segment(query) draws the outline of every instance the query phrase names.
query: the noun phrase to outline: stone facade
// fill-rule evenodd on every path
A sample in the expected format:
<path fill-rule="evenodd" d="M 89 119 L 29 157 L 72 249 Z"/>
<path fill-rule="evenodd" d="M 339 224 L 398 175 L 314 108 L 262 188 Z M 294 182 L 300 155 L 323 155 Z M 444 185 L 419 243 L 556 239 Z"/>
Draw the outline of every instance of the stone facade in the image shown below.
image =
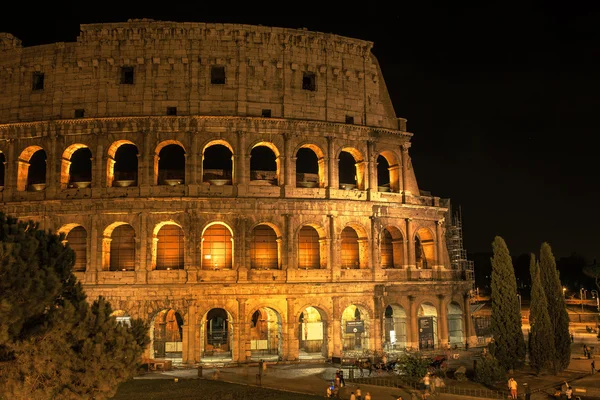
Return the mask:
<path fill-rule="evenodd" d="M 218 361 L 245 362 L 262 356 L 291 361 L 314 356 L 329 358 L 423 346 L 443 347 L 475 340 L 468 305 L 471 276 L 451 268 L 444 235 L 449 202 L 419 190 L 409 155 L 411 133 L 406 131 L 406 120 L 396 117 L 371 42 L 302 30 L 228 24 L 180 23 L 132 20 L 125 23 L 82 25 L 78 41 L 23 48 L 18 38 L 0 32 L 0 156 L 4 161 L 0 211 L 16 217 L 38 221 L 43 228 L 62 233 L 78 254 L 77 274 L 90 298 L 107 297 L 120 316 L 142 317 L 152 323 L 155 342 L 148 350 L 147 357 L 173 357 L 187 363 Z M 269 152 L 273 168 L 256 167 L 259 149 Z M 424 337 L 419 330 L 432 322 L 432 337 Z M 166 164 L 179 156 L 181 168 Z M 123 148 L 135 151 L 127 163 Z M 210 152 L 217 147 L 226 152 L 226 157 Z M 175 229 L 168 236 L 160 232 L 167 226 Z M 74 178 L 76 163 L 79 171 L 86 178 Z M 313 169 L 301 170 L 305 160 Z M 342 164 L 342 157 L 350 157 L 350 164 Z"/>

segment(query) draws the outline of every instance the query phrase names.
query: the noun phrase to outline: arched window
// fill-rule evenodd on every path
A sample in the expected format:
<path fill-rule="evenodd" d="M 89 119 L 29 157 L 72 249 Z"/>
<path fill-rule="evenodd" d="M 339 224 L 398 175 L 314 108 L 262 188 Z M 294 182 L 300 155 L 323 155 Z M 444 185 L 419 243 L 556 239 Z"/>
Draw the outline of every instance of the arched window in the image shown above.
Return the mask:
<path fill-rule="evenodd" d="M 182 228 L 174 224 L 170 224 L 162 227 L 159 231 L 157 237 L 156 270 L 163 270 L 184 269 L 184 234 Z"/>
<path fill-rule="evenodd" d="M 122 270 L 131 271 L 135 270 L 135 230 L 129 225 L 125 224 L 119 226 L 112 231 L 110 246 L 110 271 L 120 271 Z"/>
<path fill-rule="evenodd" d="M 263 181 L 273 185 L 278 185 L 278 169 L 276 156 L 272 149 L 266 146 L 256 146 L 251 150 L 250 169 L 250 181 Z"/>
<path fill-rule="evenodd" d="M 355 230 L 350 227 L 346 227 L 342 232 L 341 236 L 342 252 L 342 267 L 348 269 L 356 269 L 360 268 L 359 261 L 359 251 L 358 236 Z"/>
<path fill-rule="evenodd" d="M 382 233 L 381 240 L 380 250 L 381 258 L 381 268 L 394 268 L 393 243 L 392 235 L 390 233 L 387 229 L 384 229 Z"/>
<path fill-rule="evenodd" d="M 203 182 L 209 182 L 216 185 L 223 184 L 232 184 L 233 168 L 233 155 L 230 148 L 222 144 L 213 144 L 205 148 L 203 155 Z"/>
<path fill-rule="evenodd" d="M 75 253 L 75 263 L 72 269 L 77 272 L 81 272 L 86 270 L 87 262 L 87 233 L 85 229 L 81 226 L 77 226 L 70 231 L 66 237 L 69 246 Z"/>
<path fill-rule="evenodd" d="M 116 151 L 114 159 L 114 171 L 115 185 L 120 187 L 135 186 L 137 185 L 138 175 L 137 177 L 138 169 L 138 150 L 136 146 L 132 144 L 121 144 Z"/>
<path fill-rule="evenodd" d="M 267 225 L 257 225 L 253 231 L 252 240 L 250 248 L 251 256 L 251 268 L 256 269 L 278 269 L 278 251 L 277 236 L 274 230 Z"/>
<path fill-rule="evenodd" d="M 232 268 L 232 237 L 228 228 L 222 224 L 213 224 L 204 231 L 202 239 L 203 269 L 228 269 Z"/>
<path fill-rule="evenodd" d="M 160 150 L 157 161 L 158 161 L 157 166 L 158 172 L 157 181 L 158 185 L 169 185 L 173 186 L 185 183 L 185 150 L 178 144 L 168 144 Z"/>
<path fill-rule="evenodd" d="M 298 267 L 308 269 L 316 269 L 320 268 L 320 245 L 318 232 L 313 227 L 305 226 L 299 230 L 298 251 Z"/>

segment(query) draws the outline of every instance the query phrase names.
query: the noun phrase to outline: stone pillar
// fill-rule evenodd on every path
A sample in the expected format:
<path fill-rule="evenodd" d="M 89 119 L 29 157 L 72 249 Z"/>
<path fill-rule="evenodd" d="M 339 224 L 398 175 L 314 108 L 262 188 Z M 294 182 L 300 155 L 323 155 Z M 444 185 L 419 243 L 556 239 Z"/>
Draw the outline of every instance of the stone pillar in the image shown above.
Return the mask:
<path fill-rule="evenodd" d="M 378 235 L 379 227 L 379 218 L 376 216 L 370 216 L 371 224 L 371 241 L 370 245 L 371 265 L 373 279 L 375 279 L 375 271 L 381 268 L 381 263 L 379 248 L 379 233 Z"/>
<path fill-rule="evenodd" d="M 405 143 L 401 145 L 402 153 L 402 161 L 401 159 L 402 165 L 401 184 L 402 198 L 402 202 L 406 204 L 407 186 L 409 159 L 408 150 L 412 144 L 409 143 Z"/>
<path fill-rule="evenodd" d="M 283 260 L 284 261 L 283 268 L 287 270 L 293 269 L 297 269 L 297 263 L 294 263 L 293 251 L 294 245 L 293 247 L 294 242 L 293 225 L 292 227 L 293 220 L 291 214 L 283 214 L 285 221 L 285 236 L 284 240 L 285 246 L 284 245 L 285 252 Z"/>
<path fill-rule="evenodd" d="M 92 190 L 92 197 L 99 197 L 101 192 L 103 188 L 107 186 L 107 170 L 104 163 L 104 146 L 99 143 L 96 147 L 96 156 L 94 159 L 92 174 L 92 180 L 91 184 Z"/>
<path fill-rule="evenodd" d="M 449 341 L 448 334 L 448 323 L 446 303 L 446 296 L 443 294 L 438 294 L 438 309 L 439 313 L 438 324 L 438 343 L 441 349 L 447 349 Z"/>
<path fill-rule="evenodd" d="M 147 260 L 147 243 L 151 242 L 147 230 L 147 220 L 146 215 L 140 213 L 138 214 L 137 223 L 134 227 L 135 231 L 135 243 L 136 253 L 135 280 L 136 284 L 143 284 L 147 283 L 147 276 L 150 265 L 149 267 Z"/>
<path fill-rule="evenodd" d="M 195 362 L 195 344 L 196 332 L 198 327 L 196 323 L 196 309 L 195 305 L 190 305 L 188 308 L 188 314 L 187 318 L 183 327 L 183 332 L 182 345 L 183 351 L 182 356 L 184 364 L 191 364 Z"/>
<path fill-rule="evenodd" d="M 98 213 L 91 213 L 89 220 L 89 229 L 88 233 L 89 245 L 89 250 L 87 253 L 87 260 L 85 276 L 85 282 L 88 284 L 94 284 L 98 282 L 98 274 L 102 269 L 102 255 L 101 240 L 103 233 L 103 227 L 99 226 L 98 221 Z M 98 248 L 100 244 L 100 251 Z"/>
<path fill-rule="evenodd" d="M 373 347 L 371 347 L 371 350 L 380 351 L 382 350 L 383 330 L 383 320 L 384 316 L 383 303 L 383 295 L 375 295 L 374 298 L 374 308 L 373 306 L 374 314 L 372 317 L 373 324 L 373 335 L 374 333 Z"/>
<path fill-rule="evenodd" d="M 443 230 L 444 218 L 436 222 L 436 258 L 438 267 L 443 268 L 445 259 L 444 244 L 445 240 L 444 239 L 444 228 Z"/>
<path fill-rule="evenodd" d="M 250 349 L 248 345 L 249 341 L 248 330 L 248 326 L 246 315 L 246 306 L 247 298 L 238 298 L 237 301 L 238 301 L 237 340 L 237 354 L 232 354 L 233 360 L 237 360 L 237 361 L 242 363 L 247 362 L 250 358 Z"/>
<path fill-rule="evenodd" d="M 138 177 L 141 172 L 141 176 L 138 182 L 138 186 L 151 186 L 150 172 L 154 173 L 154 166 L 150 164 L 150 160 L 154 160 L 154 151 L 152 151 L 150 147 L 151 139 L 150 135 L 147 131 L 144 136 L 143 149 L 140 155 L 140 149 L 138 149 Z"/>
<path fill-rule="evenodd" d="M 238 147 L 237 153 L 237 157 L 234 157 L 234 169 L 233 184 L 244 185 L 248 183 L 249 179 L 247 172 L 247 166 L 249 166 L 249 159 L 246 153 L 246 141 L 245 132 L 241 131 L 237 131 Z"/>
<path fill-rule="evenodd" d="M 477 343 L 477 338 L 472 322 L 470 308 L 470 298 L 468 292 L 463 295 L 463 309 L 464 329 L 464 333 L 466 340 L 470 346 L 475 346 Z"/>
<path fill-rule="evenodd" d="M 295 318 L 295 307 L 294 303 L 297 298 L 291 297 L 287 299 L 287 320 L 288 324 L 287 329 L 287 348 L 285 356 L 284 354 L 284 359 L 291 361 L 298 360 L 299 356 L 299 339 L 297 336 L 297 322 Z"/>
<path fill-rule="evenodd" d="M 57 190 L 60 186 L 60 174 L 56 171 L 61 165 L 62 155 L 59 151 L 58 155 L 56 150 L 57 144 L 56 131 L 52 130 L 50 134 L 51 138 L 49 151 L 46 158 L 46 194 L 47 198 L 52 198 L 56 194 Z"/>
<path fill-rule="evenodd" d="M 368 198 L 369 200 L 373 200 L 373 197 L 377 194 L 378 190 L 377 173 L 377 161 L 374 152 L 374 142 L 368 139 L 367 144 L 367 168 L 368 184 L 367 182 Z"/>
<path fill-rule="evenodd" d="M 290 135 L 286 133 L 283 134 L 284 144 L 284 154 L 283 156 L 284 160 L 283 165 L 284 163 L 284 183 L 285 187 L 292 188 L 294 184 L 295 179 L 292 179 L 292 174 L 293 170 L 292 165 L 292 158 L 293 160 L 291 146 Z M 279 184 L 281 185 L 281 181 Z"/>
<path fill-rule="evenodd" d="M 333 344 L 333 357 L 342 357 L 343 349 L 341 330 L 342 330 L 341 321 L 342 311 L 340 308 L 340 297 L 332 297 L 333 305 L 333 314 L 331 318 L 332 332 L 332 337 L 330 338 Z"/>
<path fill-rule="evenodd" d="M 328 150 L 327 149 L 328 165 L 328 169 L 327 173 L 328 179 L 328 189 L 329 197 L 331 197 L 330 190 L 333 189 L 337 189 L 339 185 L 339 180 L 335 173 L 337 169 L 335 165 L 337 158 L 335 154 L 334 145 L 334 138 L 331 136 L 327 136 Z"/>
<path fill-rule="evenodd" d="M 409 347 L 413 348 L 418 349 L 419 336 L 418 331 L 419 333 L 418 321 L 417 308 L 415 296 L 410 295 L 408 296 L 409 304 L 409 313 L 408 317 L 410 321 L 410 326 Z"/>
<path fill-rule="evenodd" d="M 414 223 L 412 218 L 407 218 L 406 221 L 407 243 L 407 268 L 416 268 L 415 250 L 414 229 Z"/>
<path fill-rule="evenodd" d="M 186 175 L 186 183 L 189 185 L 198 185 L 198 161 L 199 157 L 198 152 L 198 136 L 195 132 L 190 134 L 192 135 L 191 154 L 187 159 L 189 162 L 189 175 Z"/>
<path fill-rule="evenodd" d="M 337 256 L 338 252 L 338 242 L 335 225 L 335 215 L 328 215 L 329 219 L 329 234 L 330 242 L 329 255 L 328 260 L 329 258 L 328 266 L 331 271 L 332 281 L 336 281 L 339 280 L 340 274 L 340 267 Z"/>
<path fill-rule="evenodd" d="M 18 156 L 15 155 L 15 139 L 7 139 L 8 143 L 8 153 L 6 158 L 5 156 L 5 175 L 4 192 L 3 201 L 5 202 L 13 197 L 14 193 L 17 192 L 17 188 L 18 168 L 19 164 L 18 160 Z"/>

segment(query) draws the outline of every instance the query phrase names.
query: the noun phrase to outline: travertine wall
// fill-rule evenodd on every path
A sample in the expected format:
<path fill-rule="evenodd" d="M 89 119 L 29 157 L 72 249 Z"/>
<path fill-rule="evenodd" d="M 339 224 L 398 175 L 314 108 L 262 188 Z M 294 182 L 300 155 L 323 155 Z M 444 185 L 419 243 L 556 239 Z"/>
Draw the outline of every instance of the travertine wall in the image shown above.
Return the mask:
<path fill-rule="evenodd" d="M 160 310 L 175 309 L 183 318 L 183 363 L 203 362 L 206 315 L 213 307 L 228 311 L 234 334 L 231 346 L 233 363 L 250 360 L 250 321 L 256 309 L 272 308 L 281 320 L 281 360 L 298 360 L 298 316 L 308 306 L 320 309 L 327 328 L 323 357 L 343 357 L 342 313 L 350 304 L 360 308 L 366 324 L 364 350 L 382 350 L 385 339 L 384 314 L 388 304 L 403 310 L 407 321 L 407 347 L 419 346 L 418 315 L 437 315 L 437 346 L 448 345 L 448 308 L 462 312 L 465 340 L 475 340 L 467 304 L 472 277 L 451 269 L 445 240 L 447 200 L 421 195 L 409 155 L 411 133 L 406 131 L 405 120 L 396 118 L 370 42 L 302 30 L 222 24 L 154 22 L 138 20 L 115 24 L 83 25 L 79 41 L 24 48 L 9 34 L 0 34 L 0 139 L 0 154 L 4 159 L 4 187 L 0 194 L 0 211 L 16 217 L 39 221 L 43 228 L 66 233 L 78 225 L 87 231 L 86 271 L 77 273 L 91 299 L 105 295 L 117 309 L 152 322 Z M 185 258 L 183 270 L 153 270 L 154 227 L 165 222 L 176 223 L 185 232 Z M 230 228 L 234 247 L 232 269 L 216 270 L 202 269 L 201 246 L 203 229 L 213 222 Z M 135 229 L 135 267 L 133 271 L 108 271 L 104 259 L 112 225 L 126 223 Z M 253 227 L 266 223 L 277 231 L 281 263 L 276 270 L 251 269 L 249 247 Z M 203 180 L 203 151 L 215 144 L 225 144 L 232 152 L 234 172 L 231 184 L 216 187 Z M 156 179 L 157 152 L 166 143 L 179 145 L 185 153 L 185 184 L 168 187 Z M 110 171 L 114 150 L 124 143 L 134 144 L 138 151 L 137 186 L 114 187 Z M 262 186 L 251 180 L 250 153 L 255 146 L 266 146 L 276 154 L 278 165 L 276 185 Z M 321 269 L 298 269 L 298 231 L 305 225 L 317 229 L 322 256 Z M 67 168 L 74 148 L 88 148 L 92 155 L 91 185 L 86 188 L 69 188 Z M 319 161 L 319 186 L 305 189 L 296 183 L 296 158 L 301 148 L 311 148 Z M 350 226 L 359 234 L 360 268 L 341 269 L 341 231 Z M 40 191 L 27 190 L 27 170 L 32 153 L 41 149 L 46 153 L 46 187 Z M 339 158 L 342 151 L 351 154 L 356 162 L 357 190 L 342 190 L 339 180 Z M 394 232 L 394 244 L 402 256 L 388 269 L 381 268 L 381 239 L 384 228 Z M 377 164 L 379 155 L 389 163 L 389 192 L 378 187 Z M 417 269 L 416 238 L 427 244 L 428 269 Z M 226 66 L 226 84 L 210 84 L 210 66 Z M 134 84 L 120 84 L 120 67 L 134 66 Z M 302 89 L 302 72 L 315 73 L 316 91 Z M 44 89 L 32 90 L 32 73 L 44 73 Z M 177 107 L 177 116 L 165 116 L 166 107 Z M 85 118 L 74 118 L 74 109 L 85 109 Z M 272 109 L 271 118 L 260 117 L 263 109 Z"/>

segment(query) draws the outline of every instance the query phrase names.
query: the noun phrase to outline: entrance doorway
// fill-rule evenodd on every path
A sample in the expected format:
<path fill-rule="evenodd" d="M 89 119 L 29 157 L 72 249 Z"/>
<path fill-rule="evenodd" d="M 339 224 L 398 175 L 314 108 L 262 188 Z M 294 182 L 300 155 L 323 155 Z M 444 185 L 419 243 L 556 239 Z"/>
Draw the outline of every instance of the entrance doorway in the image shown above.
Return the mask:
<path fill-rule="evenodd" d="M 327 357 L 327 333 L 326 318 L 324 312 L 317 308 L 311 306 L 303 310 L 299 317 L 298 333 L 299 343 L 299 359 L 321 359 Z"/>

